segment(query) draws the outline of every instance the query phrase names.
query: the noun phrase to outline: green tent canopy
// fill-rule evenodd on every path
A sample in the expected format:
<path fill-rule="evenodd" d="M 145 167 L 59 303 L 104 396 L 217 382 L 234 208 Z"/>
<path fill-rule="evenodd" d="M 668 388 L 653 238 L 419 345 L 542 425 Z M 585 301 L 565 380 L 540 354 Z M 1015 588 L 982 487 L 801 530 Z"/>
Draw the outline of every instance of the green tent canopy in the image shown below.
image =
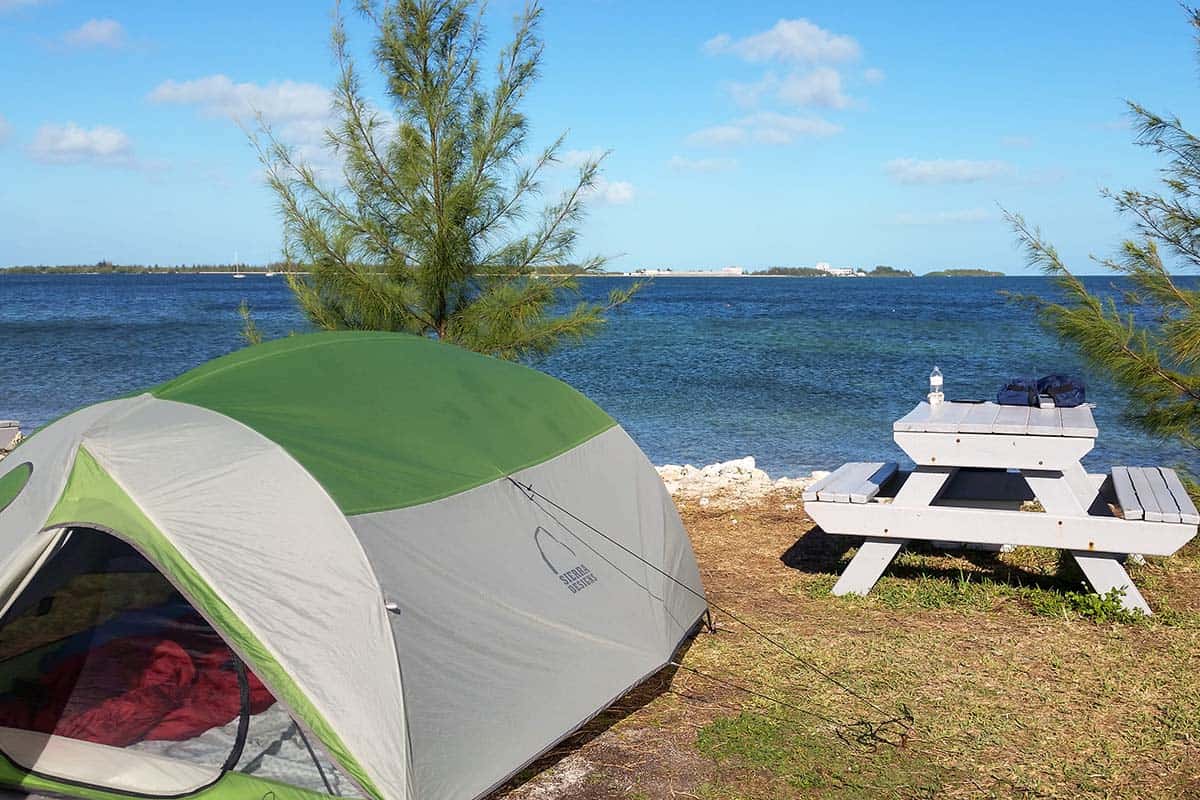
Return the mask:
<path fill-rule="evenodd" d="M 339 332 L 285 338 L 221 357 L 142 394 L 86 407 L 44 428 L 0 463 L 0 786 L 86 798 L 267 796 L 282 800 L 345 796 L 385 800 L 475 798 L 486 794 L 667 662 L 706 610 L 694 554 L 670 498 L 641 450 L 607 414 L 569 386 L 537 371 L 415 336 Z"/>

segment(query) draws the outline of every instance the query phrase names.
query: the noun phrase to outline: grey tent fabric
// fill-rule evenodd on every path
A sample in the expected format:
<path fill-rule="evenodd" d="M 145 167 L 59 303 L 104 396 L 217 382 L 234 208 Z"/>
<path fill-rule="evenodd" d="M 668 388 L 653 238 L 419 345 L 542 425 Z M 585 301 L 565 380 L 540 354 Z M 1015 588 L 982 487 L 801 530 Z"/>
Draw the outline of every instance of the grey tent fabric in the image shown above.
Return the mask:
<path fill-rule="evenodd" d="M 366 548 L 387 595 L 400 612 L 392 617 L 405 688 L 415 787 L 422 798 L 472 798 L 484 794 L 645 677 L 660 669 L 706 609 L 703 600 L 646 566 L 642 558 L 698 592 L 701 586 L 690 543 L 658 475 L 625 432 L 614 428 L 570 452 L 513 476 L 641 556 L 633 557 L 557 509 L 503 479 L 442 501 L 401 510 L 353 517 L 350 522 Z"/>

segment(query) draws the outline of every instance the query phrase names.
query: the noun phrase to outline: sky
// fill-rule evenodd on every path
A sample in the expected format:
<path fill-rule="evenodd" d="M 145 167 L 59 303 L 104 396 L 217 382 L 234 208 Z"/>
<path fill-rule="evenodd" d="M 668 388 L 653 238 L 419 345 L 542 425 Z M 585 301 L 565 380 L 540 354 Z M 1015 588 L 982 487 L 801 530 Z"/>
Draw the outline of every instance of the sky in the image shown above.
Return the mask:
<path fill-rule="evenodd" d="M 899 3 L 545 0 L 543 76 L 524 105 L 531 122 L 530 153 L 567 132 L 562 165 L 546 177 L 549 198 L 568 180 L 571 166 L 590 153 L 608 152 L 577 254 L 610 256 L 610 269 L 746 267 L 885 264 L 917 271 L 971 266 L 1028 272 L 1001 209 L 1020 213 L 1043 230 L 1077 272 L 1101 271 L 1088 257 L 1109 255 L 1130 227 L 1099 194 L 1103 188 L 1154 188 L 1160 164 L 1150 151 L 1135 146 L 1124 103 L 1128 98 L 1197 126 L 1198 61 L 1184 11 L 1172 0 L 1121 2 Z M 0 0 L 0 264 L 270 262 L 280 255 L 281 224 L 246 130 L 257 111 L 302 152 L 316 153 L 335 70 L 328 43 L 332 4 L 323 0 L 181 3 L 62 0 Z M 489 63 L 507 39 L 524 0 L 492 0 L 486 12 Z M 376 102 L 388 103 L 371 56 L 371 27 L 351 16 L 350 43 Z"/>

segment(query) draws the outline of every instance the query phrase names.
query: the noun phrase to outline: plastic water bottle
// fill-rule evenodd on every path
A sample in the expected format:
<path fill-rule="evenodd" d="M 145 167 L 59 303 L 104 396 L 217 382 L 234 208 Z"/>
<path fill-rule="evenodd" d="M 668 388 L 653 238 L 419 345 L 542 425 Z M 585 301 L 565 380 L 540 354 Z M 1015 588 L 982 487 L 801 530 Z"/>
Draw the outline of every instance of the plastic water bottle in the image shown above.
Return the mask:
<path fill-rule="evenodd" d="M 943 391 L 943 375 L 939 368 L 935 365 L 929 377 L 929 387 L 928 401 L 931 406 L 937 405 L 943 402 L 944 398 Z"/>

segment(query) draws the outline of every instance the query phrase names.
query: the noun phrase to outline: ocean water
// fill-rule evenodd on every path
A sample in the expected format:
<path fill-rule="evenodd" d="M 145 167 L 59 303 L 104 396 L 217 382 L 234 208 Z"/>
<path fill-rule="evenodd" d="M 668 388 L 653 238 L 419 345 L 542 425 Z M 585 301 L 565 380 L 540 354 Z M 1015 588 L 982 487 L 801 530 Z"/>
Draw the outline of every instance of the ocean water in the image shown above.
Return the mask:
<path fill-rule="evenodd" d="M 614 316 L 601 334 L 578 346 L 569 346 L 534 364 L 585 392 L 620 421 L 655 463 L 708 463 L 752 454 L 771 475 L 792 475 L 834 467 L 847 460 L 905 459 L 891 438 L 891 423 L 922 399 L 934 364 L 945 373 L 946 395 L 953 399 L 992 397 L 1005 377 L 1063 371 L 1084 376 L 1101 434 L 1085 463 L 1097 471 L 1113 464 L 1194 464 L 1195 454 L 1173 443 L 1153 440 L 1123 421 L 1121 396 L 1035 323 L 1031 311 L 1006 300 L 1000 291 L 1053 295 L 1053 286 L 1043 277 L 982 279 L 798 279 L 660 278 Z M 83 405 L 138 390 L 241 346 L 238 304 L 245 298 L 267 338 L 309 329 L 282 279 L 255 275 L 237 281 L 227 275 L 0 276 L 0 418 L 16 418 L 29 430 Z M 599 299 L 629 278 L 584 279 L 583 295 Z M 1117 291 L 1112 278 L 1088 279 L 1098 291 Z"/>

